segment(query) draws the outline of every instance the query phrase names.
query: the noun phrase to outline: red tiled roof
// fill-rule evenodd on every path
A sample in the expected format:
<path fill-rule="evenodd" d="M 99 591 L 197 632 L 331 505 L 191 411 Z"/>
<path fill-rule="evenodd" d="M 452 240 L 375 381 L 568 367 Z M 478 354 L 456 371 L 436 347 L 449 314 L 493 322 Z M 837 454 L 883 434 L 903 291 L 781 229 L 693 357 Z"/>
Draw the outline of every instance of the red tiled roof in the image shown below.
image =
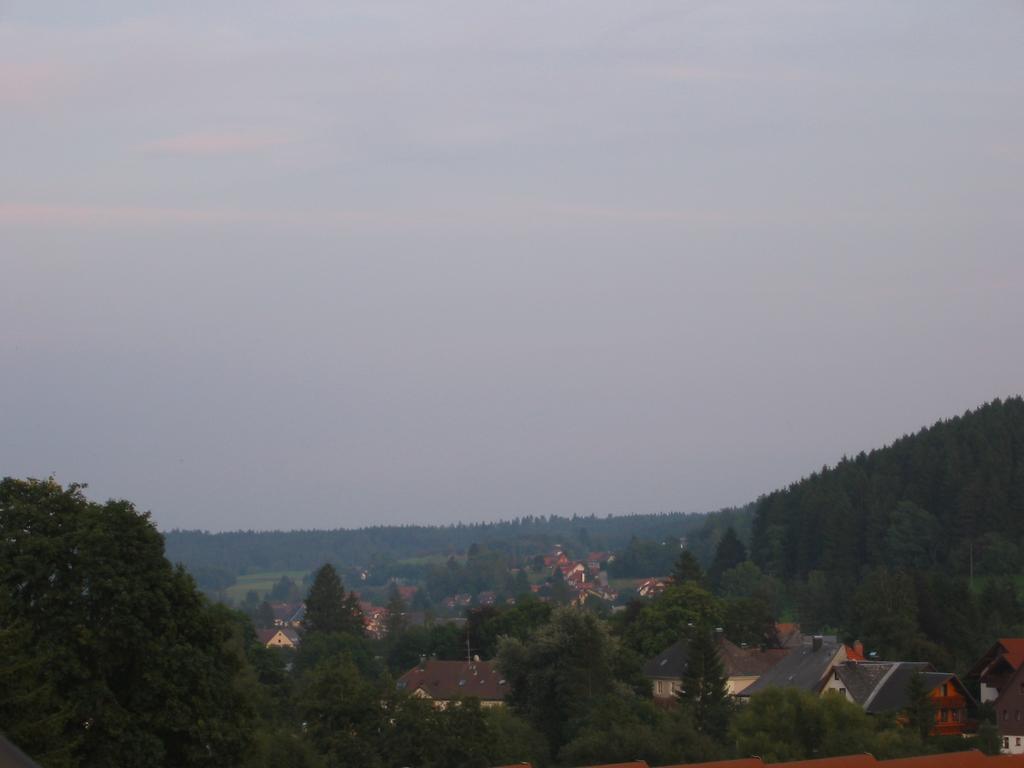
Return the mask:
<path fill-rule="evenodd" d="M 792 767 L 809 768 L 876 768 L 878 760 L 872 755 L 866 753 L 862 754 L 786 762 L 785 765 Z"/>
<path fill-rule="evenodd" d="M 859 640 L 852 645 L 846 645 L 846 657 L 848 661 L 866 661 L 863 645 Z"/>
<path fill-rule="evenodd" d="M 510 691 L 510 687 L 491 661 L 450 661 L 428 660 L 405 673 L 398 679 L 398 687 L 411 693 L 420 690 L 434 700 L 448 700 L 460 697 L 475 697 L 482 700 L 501 701 Z"/>
<path fill-rule="evenodd" d="M 975 749 L 966 751 L 888 760 L 882 763 L 886 768 L 983 768 L 991 758 Z"/>
<path fill-rule="evenodd" d="M 764 768 L 764 763 L 758 756 L 750 758 L 699 763 L 681 764 L 675 764 L 667 766 L 662 766 L 659 768 Z"/>
<path fill-rule="evenodd" d="M 1004 657 L 1016 671 L 1024 661 L 1024 638 L 1001 638 L 997 641 L 1005 650 Z"/>
<path fill-rule="evenodd" d="M 639 760 L 641 761 L 636 761 L 620 763 L 595 765 L 581 767 L 584 768 L 649 768 L 649 765 L 645 761 Z"/>

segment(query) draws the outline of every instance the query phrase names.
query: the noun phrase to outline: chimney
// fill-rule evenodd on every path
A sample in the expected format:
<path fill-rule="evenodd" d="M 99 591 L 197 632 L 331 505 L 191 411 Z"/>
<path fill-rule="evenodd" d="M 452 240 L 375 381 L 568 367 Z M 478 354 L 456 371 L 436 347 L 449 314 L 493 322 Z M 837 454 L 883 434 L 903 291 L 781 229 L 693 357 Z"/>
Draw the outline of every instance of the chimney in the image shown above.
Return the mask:
<path fill-rule="evenodd" d="M 814 635 L 812 641 L 812 650 L 815 652 L 821 649 L 823 644 L 823 636 L 819 635 Z"/>

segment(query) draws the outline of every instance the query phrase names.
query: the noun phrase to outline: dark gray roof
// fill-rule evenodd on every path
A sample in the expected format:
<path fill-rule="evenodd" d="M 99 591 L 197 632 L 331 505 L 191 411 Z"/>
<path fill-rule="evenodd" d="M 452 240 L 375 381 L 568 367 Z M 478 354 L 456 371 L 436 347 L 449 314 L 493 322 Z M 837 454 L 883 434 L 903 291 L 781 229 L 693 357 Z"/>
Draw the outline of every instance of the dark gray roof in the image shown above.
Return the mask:
<path fill-rule="evenodd" d="M 744 698 L 771 687 L 790 687 L 817 692 L 819 685 L 828 672 L 838 652 L 844 647 L 834 636 L 820 637 L 820 645 L 815 651 L 814 638 L 806 637 L 800 647 L 794 648 L 776 665 L 763 674 L 758 680 L 738 694 Z"/>
<path fill-rule="evenodd" d="M 688 658 L 686 640 L 680 640 L 661 653 L 644 664 L 643 673 L 647 678 L 660 678 L 681 679 L 686 671 Z"/>
<path fill-rule="evenodd" d="M 931 666 L 925 662 L 895 662 L 893 667 L 864 706 L 866 712 L 870 714 L 892 713 L 901 711 L 909 705 L 908 691 L 911 677 L 916 674 L 922 674 L 925 689 L 930 691 L 954 677 L 951 673 L 931 672 Z"/>
<path fill-rule="evenodd" d="M 895 663 L 887 661 L 846 661 L 836 666 L 834 671 L 843 683 L 847 691 L 856 703 L 863 706 Z"/>
<path fill-rule="evenodd" d="M 0 733 L 0 765 L 4 768 L 41 768 L 38 764 L 32 760 L 23 753 Z"/>

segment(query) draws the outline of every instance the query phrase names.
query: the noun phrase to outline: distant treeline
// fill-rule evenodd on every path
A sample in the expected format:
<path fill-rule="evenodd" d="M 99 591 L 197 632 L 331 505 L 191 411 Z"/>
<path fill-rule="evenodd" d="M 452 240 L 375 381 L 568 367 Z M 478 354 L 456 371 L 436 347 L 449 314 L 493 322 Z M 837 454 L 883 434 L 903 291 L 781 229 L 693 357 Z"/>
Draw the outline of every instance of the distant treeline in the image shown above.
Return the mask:
<path fill-rule="evenodd" d="M 581 558 L 591 551 L 624 552 L 634 539 L 654 543 L 686 537 L 688 545 L 702 562 L 709 562 L 722 531 L 730 524 L 746 539 L 753 507 L 704 514 L 669 513 L 614 516 L 527 516 L 510 521 L 442 526 L 385 526 L 354 529 L 283 531 L 243 531 L 220 533 L 174 530 L 164 534 L 168 559 L 187 566 L 202 583 L 222 572 L 236 574 L 281 570 L 310 570 L 328 562 L 345 567 L 380 568 L 404 559 L 465 554 L 474 544 L 506 554 L 512 563 L 526 563 L 530 558 L 559 544 Z"/>

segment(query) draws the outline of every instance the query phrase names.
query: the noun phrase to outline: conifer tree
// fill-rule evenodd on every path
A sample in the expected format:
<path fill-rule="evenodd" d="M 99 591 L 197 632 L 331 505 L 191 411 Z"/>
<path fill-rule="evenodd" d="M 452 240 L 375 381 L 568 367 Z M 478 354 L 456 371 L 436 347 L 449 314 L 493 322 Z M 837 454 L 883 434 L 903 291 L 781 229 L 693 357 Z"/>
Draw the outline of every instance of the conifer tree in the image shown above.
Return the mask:
<path fill-rule="evenodd" d="M 712 583 L 716 586 L 723 573 L 743 563 L 747 558 L 747 551 L 734 528 L 730 525 L 726 530 L 718 544 L 713 560 L 708 573 Z"/>
<path fill-rule="evenodd" d="M 386 606 L 387 614 L 385 625 L 385 636 L 389 639 L 397 638 L 405 629 L 407 625 L 407 621 L 405 615 L 407 607 L 395 583 L 392 583 L 389 592 L 389 598 Z"/>
<path fill-rule="evenodd" d="M 680 552 L 673 569 L 672 577 L 675 584 L 680 584 L 691 581 L 699 585 L 703 582 L 704 574 L 699 563 L 696 558 L 690 550 L 685 549 Z"/>
<path fill-rule="evenodd" d="M 935 709 L 920 672 L 910 676 L 907 687 L 908 699 L 908 704 L 904 712 L 907 719 L 907 725 L 919 734 L 922 740 L 927 739 L 933 729 L 935 721 Z"/>
<path fill-rule="evenodd" d="M 305 623 L 308 630 L 312 632 L 345 632 L 353 634 L 362 634 L 364 629 L 362 615 L 356 596 L 352 593 L 346 593 L 340 578 L 332 565 L 326 564 L 317 571 L 306 600 L 306 614 Z"/>
<path fill-rule="evenodd" d="M 682 679 L 682 686 L 676 698 L 692 712 L 694 727 L 698 732 L 717 739 L 725 735 L 729 722 L 730 707 L 726 684 L 727 678 L 718 651 L 715 633 L 707 627 L 695 631 L 688 645 L 686 669 Z"/>

